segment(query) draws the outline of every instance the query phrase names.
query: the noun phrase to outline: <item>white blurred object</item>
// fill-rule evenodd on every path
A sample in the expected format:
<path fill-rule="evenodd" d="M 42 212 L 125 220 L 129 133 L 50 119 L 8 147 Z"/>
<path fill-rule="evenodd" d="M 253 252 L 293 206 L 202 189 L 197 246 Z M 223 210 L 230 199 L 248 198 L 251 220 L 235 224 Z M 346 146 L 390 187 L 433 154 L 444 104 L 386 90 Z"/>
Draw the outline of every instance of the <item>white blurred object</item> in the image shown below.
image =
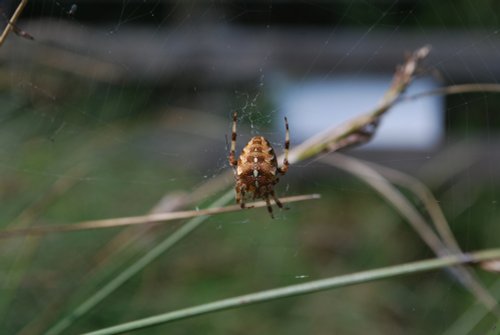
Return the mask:
<path fill-rule="evenodd" d="M 279 109 L 280 119 L 286 115 L 289 119 L 292 139 L 294 143 L 299 143 L 311 136 L 335 124 L 340 125 L 356 116 L 370 111 L 377 106 L 382 97 L 391 84 L 392 78 L 388 76 L 379 76 L 353 77 L 345 76 L 330 80 L 318 80 L 304 81 L 296 84 L 281 86 L 276 96 Z M 440 141 L 444 134 L 443 121 L 443 98 L 439 96 L 428 96 L 411 101 L 399 103 L 384 116 L 373 140 L 361 148 L 380 149 L 415 149 L 422 150 L 434 148 Z M 406 96 L 438 88 L 438 84 L 430 79 L 421 79 L 413 82 L 406 92 Z"/>

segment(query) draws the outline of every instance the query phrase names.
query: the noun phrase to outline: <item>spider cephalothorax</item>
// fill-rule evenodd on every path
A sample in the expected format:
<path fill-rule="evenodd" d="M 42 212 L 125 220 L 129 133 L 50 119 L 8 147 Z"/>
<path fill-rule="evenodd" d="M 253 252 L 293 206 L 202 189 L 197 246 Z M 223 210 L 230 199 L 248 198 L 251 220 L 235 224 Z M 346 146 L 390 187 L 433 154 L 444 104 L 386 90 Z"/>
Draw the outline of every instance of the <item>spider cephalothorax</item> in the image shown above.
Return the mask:
<path fill-rule="evenodd" d="M 252 138 L 244 148 L 238 159 L 235 158 L 237 113 L 233 113 L 233 120 L 231 149 L 229 157 L 229 163 L 233 167 L 235 175 L 236 183 L 235 189 L 236 193 L 236 202 L 240 204 L 241 208 L 245 208 L 245 196 L 250 193 L 254 199 L 261 198 L 266 201 L 269 214 L 273 217 L 270 198 L 273 198 L 277 205 L 282 208 L 282 204 L 276 196 L 274 192 L 274 187 L 279 181 L 278 174 L 284 175 L 287 171 L 289 165 L 288 160 L 289 142 L 289 130 L 287 120 L 285 116 L 285 123 L 286 131 L 284 160 L 283 165 L 279 167 L 277 161 L 276 156 L 272 147 L 269 142 L 263 136 L 256 136 Z"/>

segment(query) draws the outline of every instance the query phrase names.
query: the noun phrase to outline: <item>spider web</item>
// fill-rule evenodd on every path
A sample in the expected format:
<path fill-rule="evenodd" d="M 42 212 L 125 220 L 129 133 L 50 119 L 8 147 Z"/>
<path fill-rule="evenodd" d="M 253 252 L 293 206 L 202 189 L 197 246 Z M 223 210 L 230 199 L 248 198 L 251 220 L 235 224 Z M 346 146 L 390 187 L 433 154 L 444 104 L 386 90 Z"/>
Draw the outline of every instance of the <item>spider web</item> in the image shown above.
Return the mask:
<path fill-rule="evenodd" d="M 467 0 L 450 3 L 426 1 L 196 1 L 110 1 L 100 2 L 30 1 L 16 27 L 34 37 L 33 41 L 12 34 L 0 49 L 2 64 L 0 167 L 2 229 L 145 214 L 161 200 L 166 209 L 184 196 L 197 199 L 188 208 L 202 208 L 220 193 L 207 185 L 229 182 L 221 176 L 229 169 L 227 158 L 232 112 L 239 112 L 238 152 L 254 134 L 267 137 L 279 155 L 284 147 L 283 115 L 289 118 L 292 146 L 339 121 L 329 118 L 344 110 L 348 118 L 368 110 L 358 106 L 374 92 L 361 89 L 368 76 L 379 81 L 367 86 L 385 92 L 396 65 L 403 62 L 405 53 L 430 42 L 434 48 L 421 75 L 437 86 L 467 83 L 498 83 L 499 30 L 496 4 L 480 4 Z M 321 201 L 293 204 L 289 210 L 275 210 L 276 220 L 271 220 L 264 208 L 211 217 L 200 229 L 123 286 L 67 331 L 77 333 L 235 295 L 434 256 L 399 216 L 366 185 L 315 160 L 294 165 L 276 187 L 280 197 L 305 193 L 322 193 Z M 473 322 L 473 298 L 447 274 L 438 272 L 306 296 L 197 318 L 141 331 L 145 334 L 180 333 L 309 333 L 374 334 L 485 333 L 494 332 L 496 321 L 488 316 Z M 0 328 L 9 333 L 42 334 L 99 287 L 181 225 L 174 223 L 143 231 L 104 230 L 1 241 L 0 248 Z M 433 189 L 464 251 L 498 246 L 498 161 L 499 97 L 491 93 L 453 95 L 436 101 L 440 133 L 433 145 L 421 149 L 385 147 L 355 150 L 351 154 L 414 174 Z M 390 113 L 406 116 L 401 127 L 415 128 L 418 110 L 430 109 L 422 100 L 406 102 Z M 319 104 L 319 95 L 299 95 L 348 83 L 355 93 L 352 103 L 345 94 Z M 296 108 L 305 99 L 312 99 L 314 108 Z M 495 277 L 485 274 L 482 278 L 487 286 L 495 283 Z M 16 3 L 2 8 L 8 18 Z M 417 110 L 403 109 L 409 104 Z"/>

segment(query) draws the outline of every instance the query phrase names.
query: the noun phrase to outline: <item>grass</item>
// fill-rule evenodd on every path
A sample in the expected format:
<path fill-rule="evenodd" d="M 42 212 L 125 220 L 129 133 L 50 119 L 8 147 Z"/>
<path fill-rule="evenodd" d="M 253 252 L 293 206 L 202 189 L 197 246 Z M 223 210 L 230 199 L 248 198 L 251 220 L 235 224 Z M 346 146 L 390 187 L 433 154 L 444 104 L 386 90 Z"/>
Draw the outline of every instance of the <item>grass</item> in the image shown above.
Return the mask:
<path fill-rule="evenodd" d="M 291 210 L 278 212 L 276 220 L 271 220 L 264 208 L 211 217 L 171 250 L 167 257 L 159 255 L 147 266 L 71 325 L 66 333 L 79 333 L 250 292 L 255 292 L 434 256 L 393 209 L 368 187 L 355 179 L 312 164 L 292 166 L 292 173 L 284 178 L 277 189 L 280 195 L 322 193 L 321 201 L 293 204 Z M 73 97 L 48 105 L 65 107 L 60 122 L 50 114 L 51 108 L 26 96 L 3 96 L 3 105 L 12 107 L 3 110 L 1 140 L 4 156 L 2 164 L 2 228 L 33 224 L 69 222 L 144 214 L 166 193 L 183 190 L 194 198 L 200 184 L 207 180 L 221 180 L 229 186 L 231 178 L 224 180 L 226 171 L 223 129 L 218 143 L 175 130 L 175 124 L 165 124 L 160 115 L 137 117 L 119 113 L 123 106 L 139 106 L 149 94 L 138 89 L 132 90 L 102 90 L 94 86 L 73 104 Z M 170 325 L 142 330 L 138 334 L 233 333 L 323 333 L 422 334 L 443 332 L 476 300 L 446 272 L 422 274 L 312 295 L 307 295 L 185 320 Z M 8 333 L 34 334 L 43 333 L 125 271 L 174 233 L 181 223 L 146 230 L 96 231 L 3 241 L 0 245 L 0 268 L 7 269 L 2 275 L 1 318 L 0 327 Z M 493 202 L 500 188 L 493 184 L 486 186 L 477 183 L 454 195 L 459 198 L 474 188 L 478 196 L 451 223 L 460 245 L 468 250 L 494 247 L 500 229 L 495 224 L 498 214 Z M 187 206 L 204 206 L 218 200 L 218 191 L 200 191 L 204 200 Z M 478 333 L 484 332 L 497 322 L 490 315 L 471 327 Z M 447 217 L 462 209 L 452 199 L 440 203 Z M 319 145 L 294 157 L 324 152 L 325 147 Z M 481 279 L 488 284 L 497 279 L 495 274 L 480 273 Z M 356 139 L 356 129 L 347 129 L 340 138 Z M 54 193 L 50 202 L 39 202 Z M 132 243 L 123 243 L 130 237 L 136 240 Z M 65 188 L 55 187 L 62 180 Z M 436 193 L 439 199 L 444 191 Z M 96 94 L 98 99 L 87 98 Z"/>
<path fill-rule="evenodd" d="M 86 333 L 89 335 L 99 335 L 118 334 L 159 325 L 183 319 L 223 310 L 235 308 L 258 303 L 326 290 L 364 283 L 382 279 L 397 277 L 410 274 L 448 267 L 462 263 L 469 263 L 473 264 L 478 262 L 498 259 L 500 256 L 500 248 L 476 253 L 470 253 L 465 256 L 460 253 L 455 256 L 449 256 L 377 269 L 340 276 L 293 285 L 278 288 L 226 299 L 158 315 L 153 316 L 92 332 Z"/>

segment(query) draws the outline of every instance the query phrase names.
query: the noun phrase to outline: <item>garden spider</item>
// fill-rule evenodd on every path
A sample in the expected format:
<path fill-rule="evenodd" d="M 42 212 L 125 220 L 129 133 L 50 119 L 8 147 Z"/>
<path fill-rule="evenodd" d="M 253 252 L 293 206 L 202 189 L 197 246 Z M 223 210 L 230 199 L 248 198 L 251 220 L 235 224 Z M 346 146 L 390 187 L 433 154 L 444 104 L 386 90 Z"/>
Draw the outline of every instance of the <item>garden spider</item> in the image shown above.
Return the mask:
<path fill-rule="evenodd" d="M 282 204 L 276 196 L 274 192 L 274 187 L 279 181 L 278 174 L 284 175 L 287 171 L 289 166 L 288 155 L 290 143 L 288 122 L 286 117 L 284 118 L 286 130 L 285 140 L 284 157 L 283 165 L 279 168 L 274 150 L 268 140 L 261 136 L 252 137 L 248 143 L 243 149 L 238 159 L 235 158 L 236 140 L 237 135 L 236 131 L 237 119 L 237 114 L 235 111 L 233 118 L 231 146 L 231 150 L 229 156 L 229 163 L 234 171 L 236 183 L 235 189 L 236 195 L 236 202 L 240 204 L 241 208 L 245 208 L 245 195 L 249 193 L 253 195 L 253 199 L 260 198 L 264 199 L 267 204 L 267 208 L 271 218 L 274 218 L 270 200 L 271 196 L 279 207 L 283 208 Z"/>

